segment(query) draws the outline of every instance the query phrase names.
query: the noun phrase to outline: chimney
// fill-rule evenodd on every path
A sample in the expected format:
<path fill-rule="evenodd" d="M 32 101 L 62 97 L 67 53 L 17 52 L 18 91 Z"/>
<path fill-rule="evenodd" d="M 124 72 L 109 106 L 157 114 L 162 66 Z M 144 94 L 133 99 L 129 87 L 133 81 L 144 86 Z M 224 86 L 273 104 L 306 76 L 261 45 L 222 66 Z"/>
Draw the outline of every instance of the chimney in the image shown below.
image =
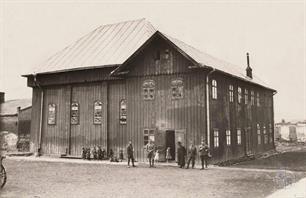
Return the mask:
<path fill-rule="evenodd" d="M 5 93 L 4 92 L 0 92 L 0 104 L 5 102 Z"/>
<path fill-rule="evenodd" d="M 250 78 L 252 78 L 252 68 L 250 67 L 249 60 L 249 53 L 245 54 L 247 55 L 247 62 L 246 75 Z"/>

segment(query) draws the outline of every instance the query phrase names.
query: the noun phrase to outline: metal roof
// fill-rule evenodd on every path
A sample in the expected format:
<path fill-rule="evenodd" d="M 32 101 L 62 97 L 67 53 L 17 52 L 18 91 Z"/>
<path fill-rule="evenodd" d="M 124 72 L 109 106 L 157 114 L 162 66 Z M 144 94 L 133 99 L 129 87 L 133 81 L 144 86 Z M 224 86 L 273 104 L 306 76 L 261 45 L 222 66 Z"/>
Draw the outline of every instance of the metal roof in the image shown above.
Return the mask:
<path fill-rule="evenodd" d="M 21 109 L 22 110 L 32 106 L 32 99 L 15 99 L 17 100 L 11 100 L 5 101 L 5 102 L 0 104 L 0 116 L 12 115 L 16 115 L 17 113 L 17 107 L 20 107 Z"/>
<path fill-rule="evenodd" d="M 99 67 L 105 67 L 117 65 L 120 66 L 153 36 L 157 31 L 152 25 L 152 24 L 143 18 L 138 20 L 128 21 L 113 24 L 103 25 L 91 32 L 57 53 L 34 70 L 33 73 L 50 73 L 63 72 L 72 70 L 89 69 Z M 246 76 L 245 68 L 240 67 L 214 57 L 195 48 L 177 39 L 162 33 L 161 34 L 178 48 L 184 52 L 201 66 L 207 66 L 226 73 L 244 80 L 258 84 L 268 88 L 269 86 L 261 80 L 254 74 L 252 79 Z"/>

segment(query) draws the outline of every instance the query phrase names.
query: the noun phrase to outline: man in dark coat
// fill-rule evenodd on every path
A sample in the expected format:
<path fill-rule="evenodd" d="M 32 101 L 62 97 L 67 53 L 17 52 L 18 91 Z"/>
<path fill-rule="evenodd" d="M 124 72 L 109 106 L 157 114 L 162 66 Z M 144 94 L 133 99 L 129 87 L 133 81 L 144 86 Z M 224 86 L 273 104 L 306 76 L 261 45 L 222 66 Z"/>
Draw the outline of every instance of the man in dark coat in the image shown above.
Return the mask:
<path fill-rule="evenodd" d="M 199 148 L 199 150 L 201 161 L 202 168 L 200 169 L 202 170 L 204 169 L 204 165 L 205 163 L 205 168 L 209 167 L 208 166 L 209 153 L 209 149 L 207 145 L 203 140 Z"/>
<path fill-rule="evenodd" d="M 194 168 L 195 164 L 195 159 L 197 154 L 197 150 L 193 143 L 192 142 L 188 150 L 188 155 L 187 170 L 189 167 L 191 161 L 192 163 L 192 168 Z"/>
<path fill-rule="evenodd" d="M 134 150 L 132 144 L 132 143 L 130 140 L 129 143 L 127 147 L 127 153 L 128 163 L 128 167 L 130 167 L 130 161 L 132 161 L 132 166 L 135 167 L 134 162 L 134 158 L 133 154 Z"/>
<path fill-rule="evenodd" d="M 178 164 L 180 168 L 184 168 L 185 164 L 186 149 L 185 148 L 180 141 L 179 143 L 178 141 L 177 157 L 178 155 Z"/>

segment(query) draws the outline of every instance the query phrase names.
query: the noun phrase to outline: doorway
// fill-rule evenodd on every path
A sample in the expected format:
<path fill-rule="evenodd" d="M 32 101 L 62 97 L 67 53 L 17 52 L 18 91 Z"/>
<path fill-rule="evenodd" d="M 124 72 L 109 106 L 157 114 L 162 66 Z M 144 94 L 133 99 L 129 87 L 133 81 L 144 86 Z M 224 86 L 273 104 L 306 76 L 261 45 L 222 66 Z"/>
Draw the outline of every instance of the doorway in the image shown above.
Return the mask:
<path fill-rule="evenodd" d="M 166 150 L 169 146 L 170 148 L 170 152 L 172 159 L 170 160 L 175 160 L 175 150 L 176 152 L 175 145 L 175 131 L 173 130 L 167 130 L 166 133 Z"/>

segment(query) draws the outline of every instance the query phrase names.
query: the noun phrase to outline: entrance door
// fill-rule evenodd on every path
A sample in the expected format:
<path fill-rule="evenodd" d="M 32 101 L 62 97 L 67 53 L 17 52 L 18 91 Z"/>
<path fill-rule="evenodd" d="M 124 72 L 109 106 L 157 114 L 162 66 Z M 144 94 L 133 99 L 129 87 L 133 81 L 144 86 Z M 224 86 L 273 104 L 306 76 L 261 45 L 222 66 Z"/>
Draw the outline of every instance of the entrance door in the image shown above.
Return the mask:
<path fill-rule="evenodd" d="M 172 158 L 172 160 L 175 160 L 176 147 L 175 146 L 175 134 L 174 130 L 167 130 L 166 133 L 166 150 L 169 146 L 170 147 L 170 151 Z"/>
<path fill-rule="evenodd" d="M 245 129 L 245 149 L 246 155 L 251 155 L 252 153 L 252 143 L 251 141 L 252 139 L 251 134 L 252 136 L 251 132 L 251 128 L 249 127 Z"/>

